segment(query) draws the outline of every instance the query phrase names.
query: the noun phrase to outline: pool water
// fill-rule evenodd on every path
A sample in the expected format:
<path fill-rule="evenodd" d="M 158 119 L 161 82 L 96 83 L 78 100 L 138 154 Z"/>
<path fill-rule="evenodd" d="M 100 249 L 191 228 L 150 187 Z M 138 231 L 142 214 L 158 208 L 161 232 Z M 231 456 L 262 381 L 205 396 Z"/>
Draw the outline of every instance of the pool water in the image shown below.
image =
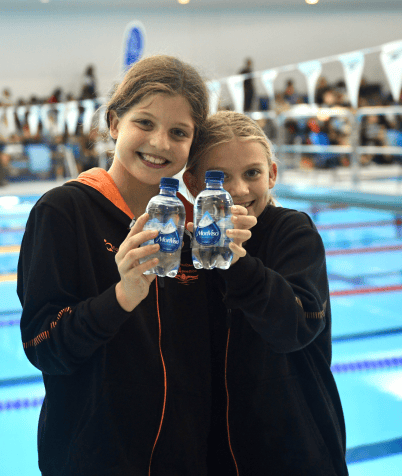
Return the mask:
<path fill-rule="evenodd" d="M 332 368 L 339 390 L 345 415 L 347 432 L 347 457 L 350 476 L 402 475 L 402 256 L 401 219 L 392 212 L 354 208 L 312 205 L 302 201 L 280 200 L 281 205 L 307 212 L 312 217 L 323 239 L 327 254 L 327 266 L 330 286 L 333 327 L 333 353 Z M 0 378 L 0 441 L 2 452 L 0 476 L 22 475 L 27 476 L 38 476 L 36 440 L 39 412 L 44 393 L 40 372 L 32 366 L 26 358 L 21 344 L 19 326 L 20 304 L 16 294 L 16 276 L 19 248 L 28 214 L 38 196 L 23 197 L 0 197 L 0 349 L 1 355 Z"/>

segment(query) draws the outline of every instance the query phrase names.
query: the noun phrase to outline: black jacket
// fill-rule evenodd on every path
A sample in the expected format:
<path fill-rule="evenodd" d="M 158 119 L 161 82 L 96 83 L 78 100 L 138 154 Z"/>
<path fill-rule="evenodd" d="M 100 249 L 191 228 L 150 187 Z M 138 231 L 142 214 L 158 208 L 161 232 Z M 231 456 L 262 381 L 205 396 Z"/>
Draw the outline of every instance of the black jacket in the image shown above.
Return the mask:
<path fill-rule="evenodd" d="M 152 283 L 148 297 L 130 314 L 119 306 L 115 296 L 115 285 L 120 280 L 114 254 L 127 235 L 132 216 L 107 173 L 98 169 L 80 175 L 80 181 L 72 181 L 45 194 L 31 210 L 22 244 L 18 268 L 18 292 L 23 308 L 21 323 L 22 339 L 27 357 L 43 374 L 46 395 L 40 417 L 38 438 L 40 470 L 46 476 L 200 475 L 206 475 L 206 442 L 209 420 L 210 380 L 209 335 L 204 278 L 192 266 L 188 239 L 182 254 L 182 265 L 176 278 L 157 279 Z"/>
<path fill-rule="evenodd" d="M 226 271 L 218 271 L 226 286 L 224 301 L 227 308 L 227 331 L 214 334 L 225 336 L 227 347 L 225 356 L 214 354 L 215 368 L 220 368 L 225 377 L 228 406 L 228 425 L 232 452 L 240 475 L 304 476 L 343 476 L 348 474 L 345 459 L 346 446 L 344 417 L 339 396 L 331 370 L 331 315 L 324 246 L 315 226 L 306 214 L 280 207 L 268 206 L 258 218 L 258 223 L 252 230 L 252 238 L 245 244 L 247 255 Z M 213 408 L 223 407 L 213 397 Z"/>
<path fill-rule="evenodd" d="M 148 297 L 130 314 L 122 310 L 116 300 L 114 288 L 119 279 L 114 255 L 127 234 L 132 216 L 107 172 L 97 169 L 81 175 L 79 181 L 72 181 L 45 194 L 31 211 L 22 244 L 18 272 L 18 293 L 23 306 L 21 329 L 25 351 L 31 362 L 43 372 L 46 395 L 40 417 L 38 439 L 40 469 L 45 476 L 138 476 L 274 475 L 343 476 L 348 473 L 344 462 L 345 432 L 341 406 L 330 368 L 330 307 L 323 246 L 316 230 L 306 215 L 281 208 L 268 207 L 260 217 L 247 248 L 249 254 L 226 272 L 195 270 L 191 263 L 191 251 L 186 237 L 180 271 L 176 278 L 157 279 L 152 283 Z"/>

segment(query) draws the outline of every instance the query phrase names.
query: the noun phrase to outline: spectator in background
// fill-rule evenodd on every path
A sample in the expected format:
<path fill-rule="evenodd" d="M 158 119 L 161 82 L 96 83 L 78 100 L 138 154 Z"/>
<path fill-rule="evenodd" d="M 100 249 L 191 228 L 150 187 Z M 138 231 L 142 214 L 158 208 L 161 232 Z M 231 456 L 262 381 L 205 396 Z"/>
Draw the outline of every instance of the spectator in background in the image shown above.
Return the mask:
<path fill-rule="evenodd" d="M 89 65 L 86 69 L 84 76 L 80 99 L 93 99 L 97 97 L 97 91 L 96 80 L 94 70 L 94 65 Z"/>
<path fill-rule="evenodd" d="M 361 133 L 360 137 L 361 145 L 366 146 L 387 146 L 386 123 L 384 116 L 372 115 L 367 116 L 363 117 L 361 125 Z M 386 164 L 392 163 L 393 159 L 393 155 L 371 154 L 362 154 L 360 160 L 362 165 L 368 165 L 369 163 Z"/>
<path fill-rule="evenodd" d="M 322 100 L 321 105 L 325 107 L 332 107 L 338 105 L 337 102 L 337 95 L 333 88 L 332 88 L 328 86 L 322 92 Z"/>
<path fill-rule="evenodd" d="M 300 102 L 300 100 L 299 96 L 295 91 L 293 80 L 289 79 L 288 79 L 286 83 L 286 87 L 284 93 L 284 100 L 291 105 L 294 105 Z"/>
<path fill-rule="evenodd" d="M 280 114 L 283 112 L 288 111 L 291 107 L 289 103 L 285 100 L 284 93 L 276 93 L 275 96 L 275 105 L 274 109 L 276 113 L 276 114 Z"/>
<path fill-rule="evenodd" d="M 13 103 L 12 96 L 10 91 L 8 88 L 4 88 L 2 92 L 2 94 L 0 98 L 0 106 L 5 106 L 12 105 Z"/>
<path fill-rule="evenodd" d="M 62 89 L 60 88 L 58 88 L 54 90 L 52 94 L 49 98 L 47 102 L 50 103 L 58 103 L 63 101 L 62 94 Z"/>
<path fill-rule="evenodd" d="M 343 107 L 350 107 L 350 103 L 347 90 L 345 81 L 341 80 L 335 84 L 334 89 L 337 95 L 338 99 L 338 104 Z"/>
<path fill-rule="evenodd" d="M 252 77 L 247 77 L 244 81 L 244 112 L 248 112 L 252 110 L 252 106 L 254 95 L 254 85 Z M 252 65 L 253 67 L 251 58 L 246 58 L 245 62 L 245 66 L 239 71 L 239 74 L 249 74 L 253 72 Z"/>
<path fill-rule="evenodd" d="M 321 105 L 323 102 L 323 96 L 324 92 L 328 89 L 329 86 L 326 78 L 325 77 L 321 77 L 318 79 L 315 96 L 315 100 L 316 104 Z"/>

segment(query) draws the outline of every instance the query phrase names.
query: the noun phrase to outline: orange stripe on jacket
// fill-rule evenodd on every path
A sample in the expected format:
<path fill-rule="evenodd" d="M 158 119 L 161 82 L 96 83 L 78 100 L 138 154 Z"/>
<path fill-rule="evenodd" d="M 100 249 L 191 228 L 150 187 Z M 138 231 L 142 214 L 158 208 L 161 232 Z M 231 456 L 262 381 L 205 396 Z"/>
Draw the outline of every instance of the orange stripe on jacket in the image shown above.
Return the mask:
<path fill-rule="evenodd" d="M 126 203 L 111 176 L 107 171 L 101 168 L 93 168 L 82 173 L 75 179 L 72 180 L 77 181 L 93 188 L 97 190 L 117 207 L 132 219 L 135 217 Z M 177 193 L 178 198 L 183 202 L 186 212 L 186 223 L 193 220 L 193 206 L 182 194 Z"/>
<path fill-rule="evenodd" d="M 93 168 L 82 173 L 74 180 L 96 189 L 117 207 L 132 219 L 135 217 L 126 203 L 111 176 L 107 171 L 101 168 Z"/>

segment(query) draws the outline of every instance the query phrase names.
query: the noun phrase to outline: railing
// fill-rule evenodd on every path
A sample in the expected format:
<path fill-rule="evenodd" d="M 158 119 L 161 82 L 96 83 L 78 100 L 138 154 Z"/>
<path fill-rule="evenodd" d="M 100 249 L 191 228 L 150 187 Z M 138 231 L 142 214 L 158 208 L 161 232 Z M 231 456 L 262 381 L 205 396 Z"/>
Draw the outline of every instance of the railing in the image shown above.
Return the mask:
<path fill-rule="evenodd" d="M 276 128 L 277 134 L 276 140 L 273 141 L 276 155 L 278 159 L 279 173 L 284 176 L 287 170 L 294 167 L 295 161 L 290 164 L 286 159 L 286 154 L 292 154 L 300 159 L 300 154 L 347 154 L 350 158 L 350 171 L 352 183 L 356 184 L 360 181 L 359 173 L 363 166 L 359 159 L 362 154 L 378 154 L 402 156 L 402 145 L 388 146 L 363 146 L 358 143 L 361 131 L 361 121 L 364 116 L 375 115 L 379 116 L 393 114 L 402 116 L 402 106 L 368 107 L 353 110 L 348 108 L 336 107 L 328 108 L 303 104 L 278 114 L 272 111 L 262 112 L 253 112 L 248 114 L 255 120 L 266 119 L 271 120 Z M 285 144 L 285 126 L 287 119 L 314 118 L 324 121 L 331 117 L 340 117 L 346 119 L 350 125 L 349 145 L 329 145 Z"/>

